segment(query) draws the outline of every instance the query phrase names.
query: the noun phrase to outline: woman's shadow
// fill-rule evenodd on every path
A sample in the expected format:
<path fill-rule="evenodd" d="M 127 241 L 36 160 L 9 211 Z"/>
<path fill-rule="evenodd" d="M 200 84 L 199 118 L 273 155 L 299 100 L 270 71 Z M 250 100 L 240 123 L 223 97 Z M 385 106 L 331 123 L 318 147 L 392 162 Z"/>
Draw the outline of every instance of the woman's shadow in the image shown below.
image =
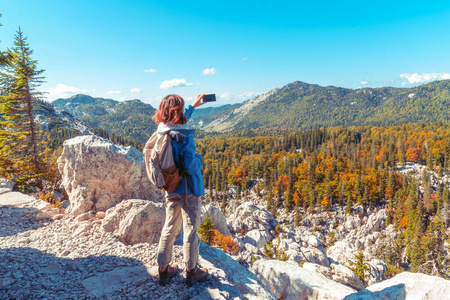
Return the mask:
<path fill-rule="evenodd" d="M 0 299 L 35 299 L 39 298 L 58 299 L 79 299 L 92 298 L 105 299 L 116 296 L 120 297 L 129 286 L 139 286 L 149 281 L 154 281 L 156 285 L 157 278 L 151 276 L 146 266 L 139 261 L 132 258 L 113 256 L 89 256 L 81 258 L 68 258 L 60 257 L 32 248 L 26 247 L 22 248 L 12 248 L 0 249 Z"/>

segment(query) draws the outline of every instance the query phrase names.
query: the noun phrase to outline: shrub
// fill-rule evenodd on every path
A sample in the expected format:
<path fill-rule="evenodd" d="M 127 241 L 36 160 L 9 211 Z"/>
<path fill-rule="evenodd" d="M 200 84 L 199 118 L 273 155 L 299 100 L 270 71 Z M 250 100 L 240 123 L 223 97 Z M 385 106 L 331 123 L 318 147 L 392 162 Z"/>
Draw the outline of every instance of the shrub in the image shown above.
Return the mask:
<path fill-rule="evenodd" d="M 387 264 L 387 267 L 383 275 L 384 280 L 385 279 L 389 279 L 397 275 L 398 274 L 402 273 L 403 271 L 402 269 L 397 267 L 390 264 Z"/>
<path fill-rule="evenodd" d="M 212 245 L 218 246 L 221 249 L 225 252 L 234 255 L 238 253 L 239 249 L 240 248 L 238 243 L 236 243 L 234 239 L 230 236 L 226 236 L 221 233 L 217 230 L 213 230 L 214 234 L 213 238 L 212 239 Z"/>
<path fill-rule="evenodd" d="M 204 243 L 210 245 L 211 245 L 212 242 L 215 234 L 214 229 L 213 229 L 215 225 L 209 218 L 206 218 L 200 226 L 198 231 L 200 240 Z"/>
<path fill-rule="evenodd" d="M 278 236 L 277 241 L 278 243 L 276 244 L 271 241 L 270 242 L 266 244 L 264 242 L 263 247 L 263 255 L 264 255 L 270 259 L 276 259 L 282 261 L 287 261 L 289 258 L 291 256 L 286 254 L 284 249 L 280 248 L 279 249 L 280 241 L 280 236 Z"/>
<path fill-rule="evenodd" d="M 354 272 L 361 281 L 366 288 L 368 284 L 365 279 L 365 271 L 370 269 L 369 268 L 365 263 L 364 258 L 364 254 L 362 250 L 359 250 L 356 254 L 355 252 L 354 260 L 350 261 L 350 265 L 347 267 Z"/>
<path fill-rule="evenodd" d="M 53 208 L 58 208 L 63 211 L 62 207 L 62 203 L 59 198 L 55 199 L 54 196 L 54 190 L 50 191 L 52 192 L 41 191 L 38 196 L 38 198 L 42 200 L 51 204 Z"/>
<path fill-rule="evenodd" d="M 327 249 L 332 246 L 334 245 L 337 240 L 337 239 L 334 232 L 330 232 L 327 238 L 326 237 L 326 242 L 325 246 Z"/>

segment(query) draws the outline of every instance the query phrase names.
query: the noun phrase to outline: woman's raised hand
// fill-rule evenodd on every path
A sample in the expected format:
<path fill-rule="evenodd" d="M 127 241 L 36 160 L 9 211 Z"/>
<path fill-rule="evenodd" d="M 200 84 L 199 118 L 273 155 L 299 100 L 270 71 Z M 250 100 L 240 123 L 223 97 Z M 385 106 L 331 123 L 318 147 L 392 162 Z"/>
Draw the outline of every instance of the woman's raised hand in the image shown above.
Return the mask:
<path fill-rule="evenodd" d="M 196 108 L 206 103 L 202 102 L 202 100 L 205 95 L 206 94 L 201 94 L 199 95 L 198 95 L 192 106 L 195 108 Z"/>

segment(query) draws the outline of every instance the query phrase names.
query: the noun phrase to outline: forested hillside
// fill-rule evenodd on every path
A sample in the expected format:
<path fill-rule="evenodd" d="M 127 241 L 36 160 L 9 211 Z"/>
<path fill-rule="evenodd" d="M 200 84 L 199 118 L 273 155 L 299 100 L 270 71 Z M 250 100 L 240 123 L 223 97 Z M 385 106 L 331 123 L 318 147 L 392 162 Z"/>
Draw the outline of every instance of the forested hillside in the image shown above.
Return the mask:
<path fill-rule="evenodd" d="M 156 125 L 152 118 L 156 110 L 150 105 L 144 103 L 139 100 L 132 100 L 121 102 L 110 99 L 98 98 L 94 98 L 87 95 L 76 95 L 67 99 L 58 99 L 51 103 L 53 105 L 67 111 L 83 120 L 92 127 L 99 127 L 116 135 L 141 143 L 145 143 L 151 135 L 156 129 Z"/>
<path fill-rule="evenodd" d="M 376 88 L 363 88 L 355 90 L 331 86 L 325 87 L 298 81 L 288 84 L 281 88 L 273 90 L 259 97 L 264 99 L 257 101 L 249 100 L 228 114 L 217 117 L 215 122 L 209 124 L 205 122 L 203 129 L 210 131 L 230 131 L 238 129 L 243 129 L 267 127 L 304 128 L 342 126 L 381 125 L 397 125 L 414 122 L 448 121 L 450 112 L 450 80 L 429 83 L 411 88 L 394 88 L 390 87 Z"/>
<path fill-rule="evenodd" d="M 361 218 L 375 207 L 380 206 L 388 208 L 387 224 L 394 224 L 399 234 L 386 248 L 379 251 L 379 257 L 393 268 L 417 271 L 430 272 L 433 265 L 424 263 L 431 261 L 442 267 L 449 264 L 441 256 L 447 239 L 449 196 L 448 184 L 450 161 L 449 125 L 435 123 L 431 124 L 418 123 L 387 127 L 339 127 L 302 130 L 274 137 L 230 138 L 220 138 L 204 140 L 198 143 L 198 151 L 203 155 L 205 186 L 214 192 L 210 193 L 209 200 L 218 202 L 224 210 L 230 197 L 225 193 L 229 185 L 237 185 L 237 198 L 245 196 L 251 187 L 266 201 L 268 210 L 274 215 L 295 213 L 295 223 L 299 224 L 306 212 L 312 214 L 330 210 L 335 206 L 345 207 L 346 213 L 352 214 L 354 205 L 362 206 Z M 399 174 L 396 170 L 408 161 L 426 165 L 428 170 L 419 176 L 419 180 L 409 176 Z M 400 258 L 406 254 L 406 261 Z"/>

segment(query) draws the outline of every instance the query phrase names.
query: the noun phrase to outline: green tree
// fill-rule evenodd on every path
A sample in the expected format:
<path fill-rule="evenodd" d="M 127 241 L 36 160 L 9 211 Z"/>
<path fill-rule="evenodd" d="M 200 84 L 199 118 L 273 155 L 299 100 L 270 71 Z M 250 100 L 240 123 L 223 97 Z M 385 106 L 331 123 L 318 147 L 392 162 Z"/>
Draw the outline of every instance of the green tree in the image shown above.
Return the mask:
<path fill-rule="evenodd" d="M 363 251 L 359 250 L 354 256 L 354 260 L 350 261 L 349 269 L 353 271 L 361 281 L 365 287 L 368 285 L 366 279 L 365 272 L 369 270 L 369 268 L 365 263 L 364 259 L 365 260 Z"/>
<path fill-rule="evenodd" d="M 345 214 L 352 214 L 352 201 L 351 194 L 349 191 L 347 198 L 347 203 L 345 211 Z"/>
<path fill-rule="evenodd" d="M 14 46 L 6 52 L 9 57 L 8 64 L 2 67 L 0 74 L 0 115 L 2 115 L 0 122 L 0 158 L 1 162 L 0 169 L 0 173 L 5 173 L 11 175 L 28 173 L 28 175 L 39 173 L 41 171 L 38 153 L 36 128 L 33 115 L 33 102 L 41 97 L 42 93 L 37 91 L 37 89 L 43 81 L 41 74 L 45 71 L 37 68 L 37 61 L 31 58 L 33 51 L 27 43 L 27 39 L 19 28 L 15 36 Z"/>
<path fill-rule="evenodd" d="M 211 218 L 206 218 L 203 222 L 199 227 L 198 232 L 200 239 L 203 243 L 210 245 L 215 235 L 214 231 L 215 223 L 211 223 L 213 222 L 209 219 Z"/>

